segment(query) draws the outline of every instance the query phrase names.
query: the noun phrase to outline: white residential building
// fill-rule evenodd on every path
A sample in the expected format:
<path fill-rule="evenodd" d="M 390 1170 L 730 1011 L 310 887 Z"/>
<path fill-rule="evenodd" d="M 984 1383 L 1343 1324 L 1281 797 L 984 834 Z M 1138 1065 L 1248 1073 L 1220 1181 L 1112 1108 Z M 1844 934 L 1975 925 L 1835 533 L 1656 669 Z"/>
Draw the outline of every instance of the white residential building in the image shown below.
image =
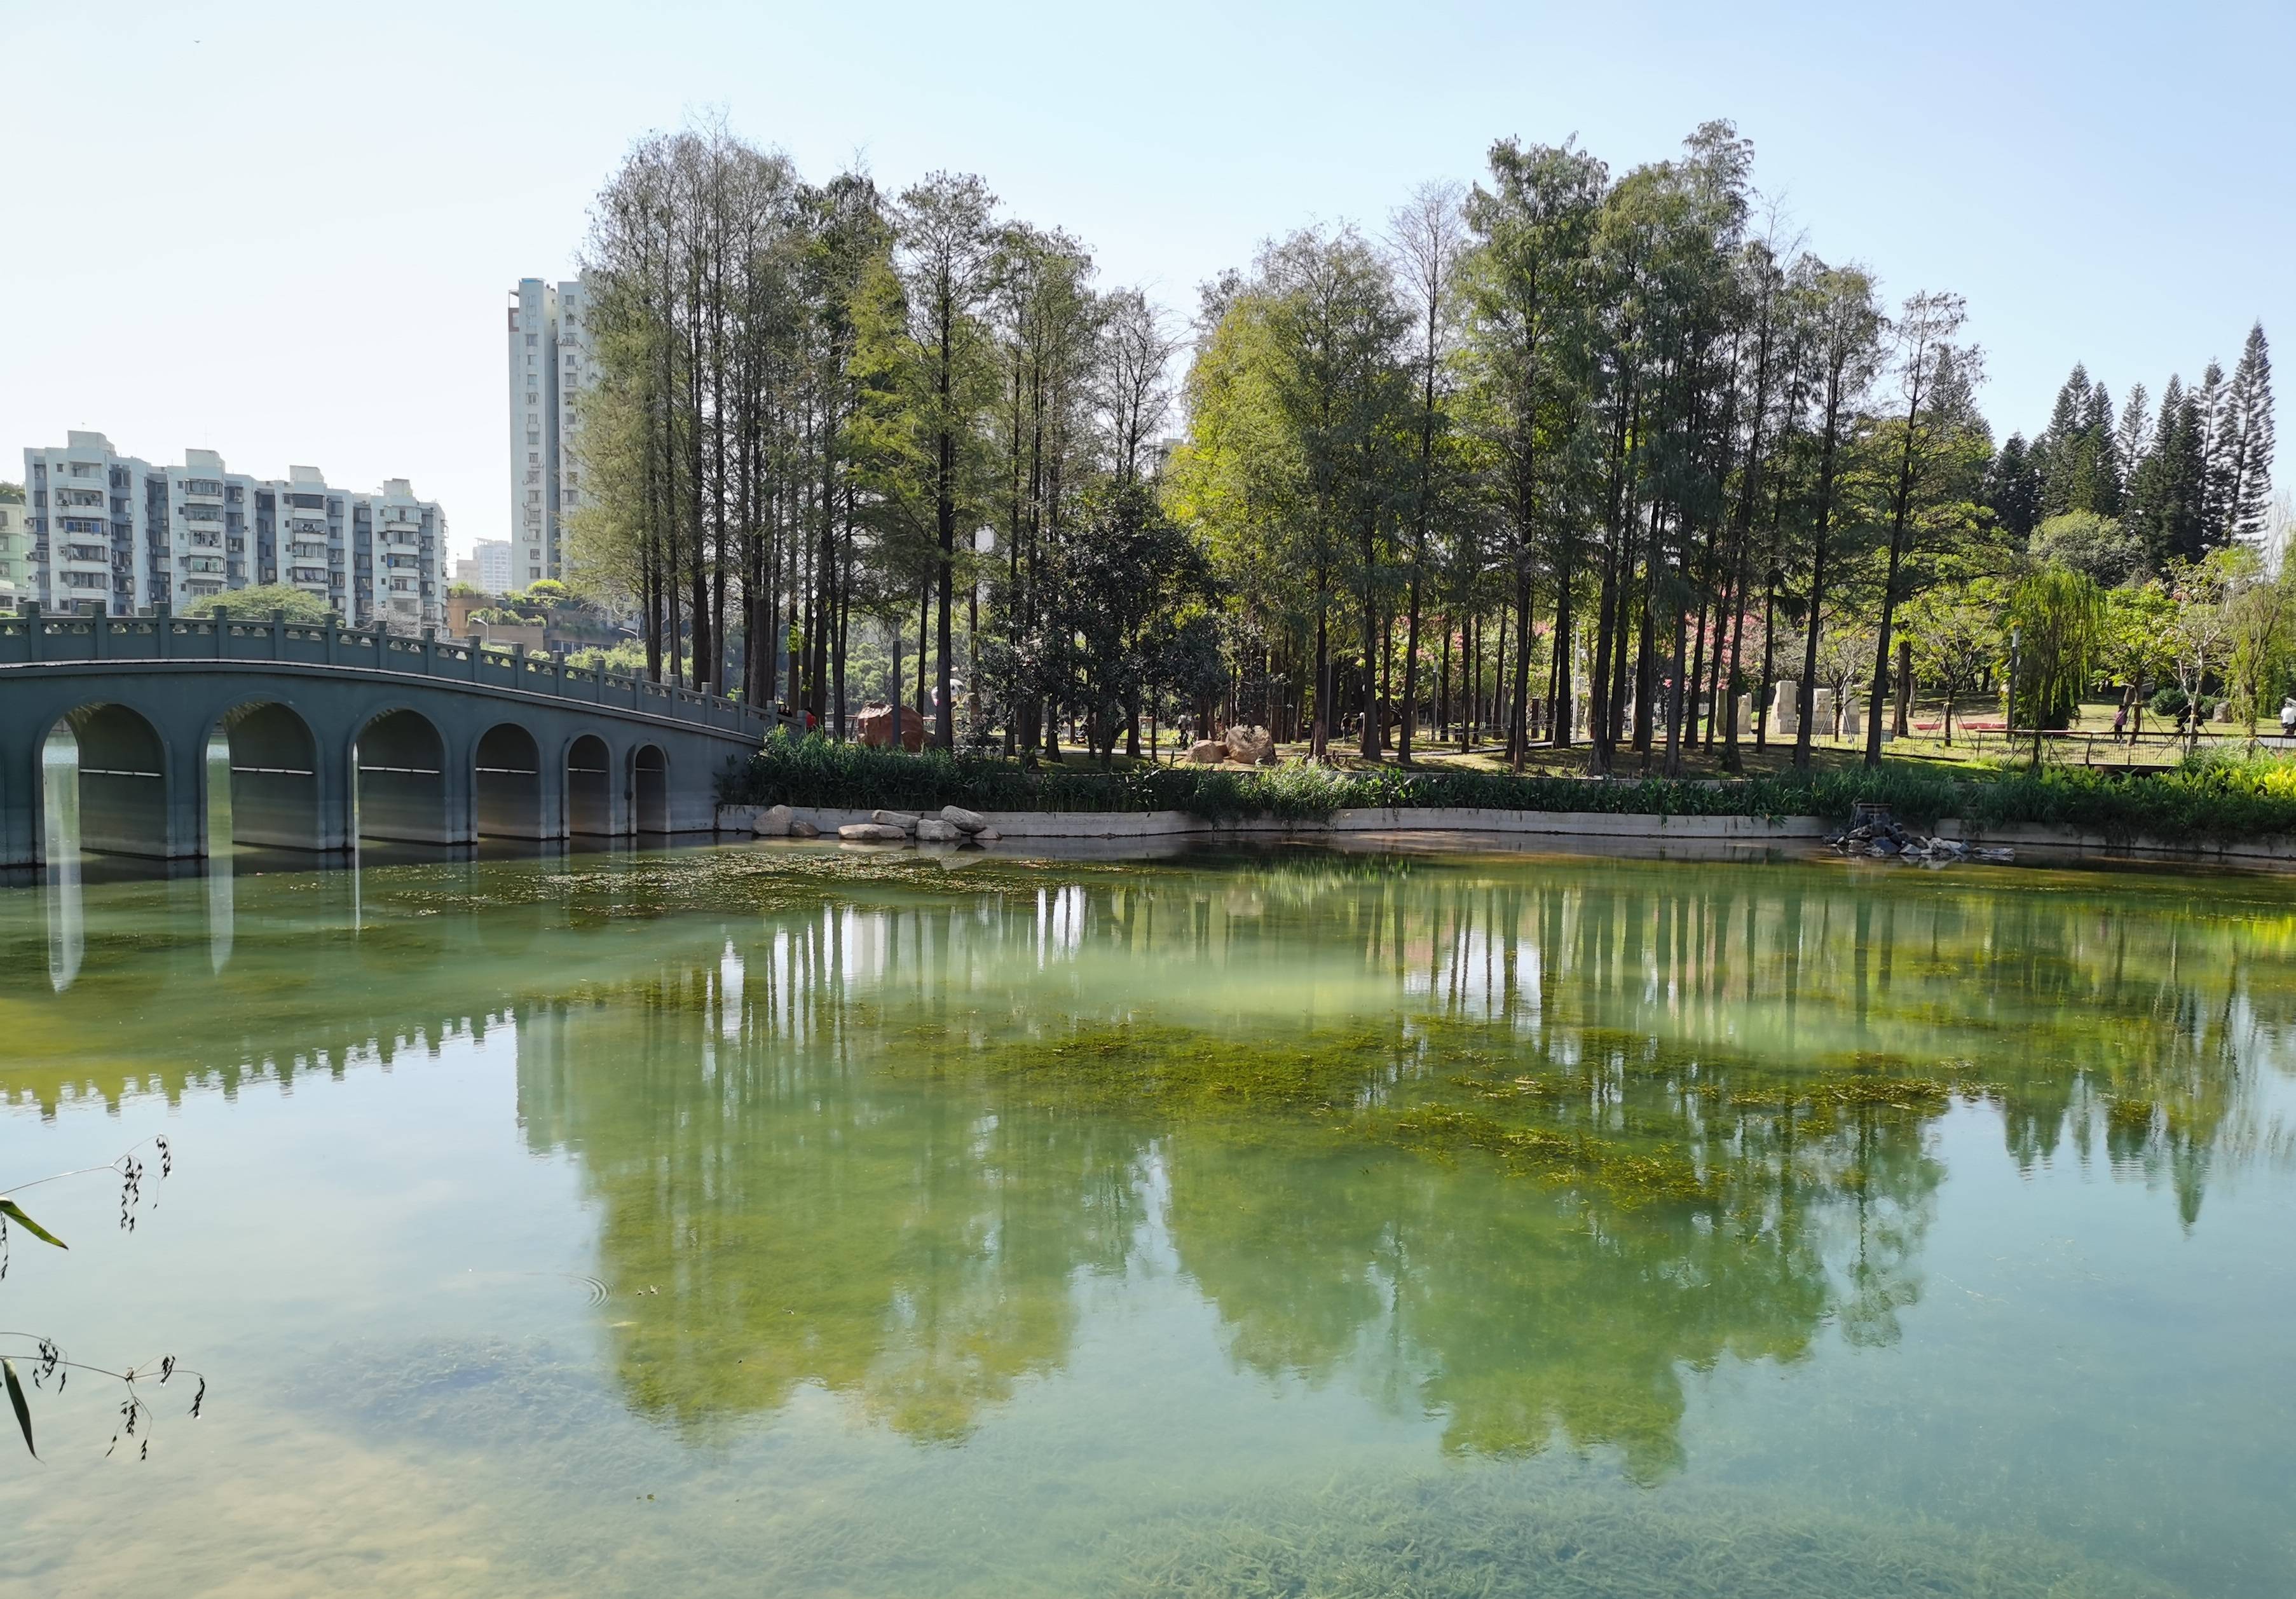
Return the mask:
<path fill-rule="evenodd" d="M 201 597 L 259 583 L 284 583 L 313 594 L 354 627 L 380 621 L 408 633 L 443 621 L 445 515 L 435 503 L 415 499 L 406 480 L 391 480 L 373 493 L 349 492 L 329 486 L 318 468 L 291 465 L 286 480 L 261 480 L 228 471 L 217 452 L 187 448 L 183 464 L 160 466 L 118 454 L 102 433 L 73 430 L 64 446 L 24 450 L 29 545 L 21 596 L 55 611 L 101 603 L 112 614 L 127 614 L 161 603 L 180 607 Z"/>
<path fill-rule="evenodd" d="M 504 540 L 478 540 L 474 546 L 475 584 L 488 594 L 502 595 L 524 586 L 515 580 L 513 575 L 512 544 Z"/>
<path fill-rule="evenodd" d="M 536 579 L 565 578 L 565 535 L 569 519 L 582 502 L 581 468 L 577 441 L 579 398 L 596 381 L 588 288 L 581 279 L 557 283 L 528 277 L 511 294 L 506 336 L 512 527 L 512 574 L 506 587 L 520 587 Z"/>
<path fill-rule="evenodd" d="M 20 599 L 30 597 L 25 586 L 25 558 L 29 542 L 28 511 L 24 502 L 0 498 L 0 609 L 13 608 Z"/>

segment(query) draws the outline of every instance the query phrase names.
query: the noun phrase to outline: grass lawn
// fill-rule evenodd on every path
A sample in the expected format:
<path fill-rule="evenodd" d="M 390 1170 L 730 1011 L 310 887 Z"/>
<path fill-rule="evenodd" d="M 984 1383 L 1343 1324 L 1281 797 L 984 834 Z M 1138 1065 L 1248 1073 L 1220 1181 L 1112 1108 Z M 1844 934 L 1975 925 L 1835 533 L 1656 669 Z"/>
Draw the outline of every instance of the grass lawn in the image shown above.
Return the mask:
<path fill-rule="evenodd" d="M 1990 697 L 1956 707 L 1951 744 L 1945 742 L 1941 707 L 1920 707 L 1911 719 L 1915 733 L 1884 745 L 1888 765 L 1985 770 L 2030 761 L 2032 736 L 2021 731 L 2013 742 L 2000 731 L 2000 702 Z M 2070 728 L 2045 736 L 2042 753 L 2047 765 L 2160 771 L 2175 767 L 2185 753 L 2171 722 L 2146 713 L 2139 738 L 2116 741 L 2111 733 L 2117 701 L 2086 701 Z M 1503 744 L 1486 740 L 1462 751 L 1455 740 L 1431 743 L 1423 734 L 1416 742 L 1412 769 L 1499 774 L 1509 771 Z M 1741 734 L 1741 759 L 1743 775 L 1775 775 L 1792 769 L 1793 744 L 1790 736 L 1757 749 L 1749 728 Z M 1538 744 L 1529 752 L 1526 771 L 1545 775 L 1584 775 L 1589 757 L 1583 743 L 1565 750 Z M 1863 763 L 1863 736 L 1856 739 L 1817 738 L 1813 744 L 1813 767 L 1821 771 L 1847 769 Z M 2212 722 L 2199 742 L 2202 748 L 2246 754 L 2250 743 L 2244 726 Z M 1724 777 L 1718 743 L 1685 749 L 1683 775 L 1693 778 Z M 1623 778 L 1657 775 L 1663 764 L 1662 742 L 1648 752 L 1621 750 L 1615 775 Z M 1368 763 L 1355 752 L 1355 744 L 1333 742 L 1333 765 L 1342 770 L 1398 769 L 1393 758 Z M 2283 744 L 2276 721 L 2258 727 L 2258 753 L 2296 754 L 2296 743 Z M 1155 755 L 1159 765 L 1185 763 L 1186 748 L 1168 736 Z M 1101 769 L 1092 758 L 1070 751 L 1062 764 L 1079 772 Z M 1305 758 L 1308 748 L 1304 741 L 1276 746 L 1281 758 Z M 1148 764 L 1146 754 L 1137 763 L 1119 756 L 1119 770 Z"/>

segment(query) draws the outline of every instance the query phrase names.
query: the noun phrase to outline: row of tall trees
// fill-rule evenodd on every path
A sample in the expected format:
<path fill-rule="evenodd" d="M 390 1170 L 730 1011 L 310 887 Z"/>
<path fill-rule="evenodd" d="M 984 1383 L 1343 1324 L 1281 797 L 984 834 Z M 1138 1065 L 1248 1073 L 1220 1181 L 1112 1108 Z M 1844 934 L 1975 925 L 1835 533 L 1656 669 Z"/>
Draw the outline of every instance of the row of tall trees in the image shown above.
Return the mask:
<path fill-rule="evenodd" d="M 849 702 L 881 686 L 848 685 L 857 620 L 888 644 L 898 681 L 904 635 L 915 640 L 914 703 L 931 709 L 933 741 L 953 745 L 961 721 L 986 726 L 985 689 L 1009 738 L 1034 752 L 1080 715 L 1103 750 L 1166 691 L 1193 691 L 1205 673 L 1207 570 L 1150 488 L 1169 402 L 1173 339 L 1143 293 L 1097 286 L 1090 255 L 1069 236 L 1003 217 L 980 178 L 937 173 L 892 196 L 859 171 L 809 184 L 781 157 L 709 127 L 643 141 L 599 197 L 585 259 L 602 380 L 582 402 L 580 469 L 588 503 L 574 520 L 576 579 L 640 616 L 652 674 L 799 707 L 842 735 Z"/>
<path fill-rule="evenodd" d="M 1718 742 L 1726 767 L 1740 764 L 1739 693 L 1766 701 L 1775 681 L 1796 680 L 1803 702 L 1796 758 L 1809 758 L 1809 703 L 1828 616 L 1852 605 L 1879 611 L 1869 673 L 1876 702 L 1889 689 L 1894 612 L 1988 533 L 1977 503 L 1991 442 L 1972 399 L 1979 357 L 1961 341 L 1962 303 L 1950 294 L 1916 294 L 1891 316 L 1868 272 L 1801 248 L 1751 188 L 1751 149 L 1726 123 L 1693 133 L 1678 158 L 1617 175 L 1577 145 L 1495 144 L 1481 184 L 1414 195 L 1376 242 L 1344 226 L 1295 233 L 1207 293 L 1189 386 L 1190 434 L 1172 472 L 1175 504 L 1205 533 L 1247 636 L 1264 641 L 1266 678 L 1297 687 L 1305 735 L 1320 752 L 1345 717 L 1365 756 L 1409 755 L 1423 707 L 1461 730 L 1494 718 L 1518 767 L 1534 739 L 1588 742 L 1595 770 L 1612 770 L 1629 750 L 1677 772 L 1693 742 Z M 1271 720 L 1291 709 L 1270 692 Z"/>
<path fill-rule="evenodd" d="M 2272 451 L 2269 363 L 2259 327 L 2234 373 L 2121 406 L 2078 371 L 2043 434 L 1993 450 L 1958 296 L 1926 291 L 1887 305 L 1868 270 L 1811 250 L 1755 191 L 1750 144 L 1719 121 L 1697 128 L 1675 158 L 1617 173 L 1578 144 L 1495 144 L 1480 182 L 1423 186 L 1375 234 L 1344 225 L 1299 229 L 1204 287 L 1185 339 L 1139 291 L 1103 287 L 1080 241 L 1004 216 L 979 178 L 938 174 L 891 196 L 858 171 L 808 184 L 783 160 L 709 128 L 643 142 L 599 198 L 587 258 L 604 380 L 586 400 L 577 573 L 644 616 L 650 670 L 800 707 L 841 734 L 862 635 L 890 648 L 887 691 L 927 709 L 935 742 L 994 739 L 1025 756 L 1057 755 L 1065 726 L 1105 757 L 1161 715 L 1265 722 L 1281 737 L 1407 760 L 1428 740 L 1497 735 L 1519 768 L 1535 742 L 1586 743 L 1592 769 L 1680 768 L 1695 743 L 1735 770 L 1779 683 L 1797 685 L 1796 761 L 1809 761 L 1817 685 L 1865 689 L 1869 760 L 1907 702 L 1906 608 L 1931 591 L 2005 575 L 2051 548 L 2101 550 L 2137 576 L 2259 534 L 2266 519 Z M 1165 439 L 1178 357 L 1186 357 L 1181 437 Z"/>

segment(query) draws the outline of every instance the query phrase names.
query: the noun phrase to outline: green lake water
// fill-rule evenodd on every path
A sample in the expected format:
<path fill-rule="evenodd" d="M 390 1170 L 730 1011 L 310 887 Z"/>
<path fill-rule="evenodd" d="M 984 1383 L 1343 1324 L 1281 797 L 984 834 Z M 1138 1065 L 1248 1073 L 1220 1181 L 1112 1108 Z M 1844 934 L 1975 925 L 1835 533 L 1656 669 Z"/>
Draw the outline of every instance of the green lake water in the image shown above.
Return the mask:
<path fill-rule="evenodd" d="M 91 1376 L 31 1393 L 43 1456 L 0 1467 L 0 1595 L 2200 1595 L 2277 1599 L 2296 1591 L 2296 884 L 2270 878 L 1490 854 L 1292 851 L 1118 861 L 759 846 L 297 871 L 248 855 L 211 877 L 104 881 L 94 865 L 0 892 L 0 1187 L 140 1148 L 147 1167 L 126 1231 L 119 1181 L 99 1173 L 25 1193 L 70 1254 L 12 1232 L 0 1319 L 111 1367 L 172 1353 L 209 1384 L 197 1420 L 180 1371 L 108 1459 L 120 1392 Z"/>

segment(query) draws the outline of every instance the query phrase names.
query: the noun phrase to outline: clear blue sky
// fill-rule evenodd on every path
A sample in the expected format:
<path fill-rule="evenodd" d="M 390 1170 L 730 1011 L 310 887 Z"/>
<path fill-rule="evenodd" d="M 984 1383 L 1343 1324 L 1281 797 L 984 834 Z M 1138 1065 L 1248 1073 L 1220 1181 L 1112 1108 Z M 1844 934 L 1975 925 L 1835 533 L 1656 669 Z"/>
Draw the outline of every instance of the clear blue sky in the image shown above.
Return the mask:
<path fill-rule="evenodd" d="M 517 277 L 570 271 L 591 196 L 634 136 L 712 111 L 821 177 L 857 154 L 894 187 L 934 167 L 981 172 L 1016 216 L 1067 228 L 1095 248 L 1107 281 L 1141 283 L 1184 313 L 1200 279 L 1248 258 L 1259 239 L 1313 218 L 1377 225 L 1415 182 L 1474 176 L 1493 137 L 1579 138 L 1617 169 L 1667 155 L 1702 119 L 1727 116 L 1758 145 L 1758 181 L 1784 199 L 1819 254 L 1868 264 L 1891 296 L 1940 287 L 1965 293 L 1991 371 L 1983 400 L 1998 432 L 2037 430 L 2066 370 L 2082 359 L 2115 393 L 2234 357 L 2254 317 L 2283 342 L 2282 419 L 2296 414 L 2295 5 L 2259 4 L 1610 4 L 1252 5 L 588 4 L 74 3 L 0 0 L 0 144 L 12 192 L 0 238 L 0 473 L 18 476 L 20 448 L 88 427 L 153 460 L 200 445 L 264 476 L 308 462 L 353 488 L 399 474 L 445 503 L 458 548 L 507 528 L 501 306 Z M 2284 425 L 2280 483 L 2296 480 L 2296 426 Z"/>

